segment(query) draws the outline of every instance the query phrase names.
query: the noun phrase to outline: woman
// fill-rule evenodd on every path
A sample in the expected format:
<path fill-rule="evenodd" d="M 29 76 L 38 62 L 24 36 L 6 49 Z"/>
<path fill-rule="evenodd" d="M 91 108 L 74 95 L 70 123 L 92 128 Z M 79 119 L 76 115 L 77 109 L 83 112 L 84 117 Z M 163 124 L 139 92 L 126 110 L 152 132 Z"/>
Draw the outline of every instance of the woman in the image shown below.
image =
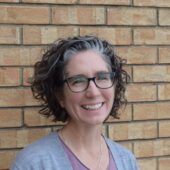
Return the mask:
<path fill-rule="evenodd" d="M 114 54 L 113 46 L 107 42 L 96 37 L 90 36 L 86 36 L 82 37 L 76 37 L 59 40 L 52 45 L 43 56 L 41 61 L 37 62 L 35 65 L 35 72 L 32 87 L 33 94 L 35 98 L 43 102 L 43 106 L 40 113 L 49 117 L 53 117 L 54 121 L 61 121 L 66 122 L 65 126 L 57 132 L 54 132 L 28 146 L 19 153 L 10 170 L 90 170 L 137 170 L 136 161 L 132 153 L 118 144 L 103 136 L 101 133 L 102 126 L 109 116 L 113 116 L 114 118 L 118 118 L 118 110 L 122 104 L 126 102 L 124 95 L 126 82 L 128 75 L 122 68 L 122 60 Z"/>

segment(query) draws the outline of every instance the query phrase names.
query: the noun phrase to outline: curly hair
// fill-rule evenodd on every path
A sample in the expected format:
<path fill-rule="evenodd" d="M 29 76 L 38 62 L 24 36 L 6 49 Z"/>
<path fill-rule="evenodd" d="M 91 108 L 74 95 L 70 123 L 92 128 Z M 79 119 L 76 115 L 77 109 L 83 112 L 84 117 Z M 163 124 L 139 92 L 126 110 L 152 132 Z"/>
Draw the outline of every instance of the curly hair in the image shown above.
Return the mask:
<path fill-rule="evenodd" d="M 93 50 L 102 56 L 105 61 L 116 74 L 114 79 L 116 83 L 115 92 L 115 97 L 113 105 L 111 111 L 109 115 L 115 118 L 119 118 L 118 111 L 122 105 L 127 103 L 125 96 L 125 86 L 129 77 L 126 71 L 122 69 L 123 64 L 123 60 L 115 54 L 114 50 L 113 45 L 106 41 L 107 40 L 102 40 L 97 37 L 93 36 L 79 36 L 75 37 L 70 37 L 66 39 L 60 39 L 55 42 L 48 47 L 46 51 L 43 55 L 41 61 L 36 62 L 34 66 L 34 73 L 31 85 L 32 90 L 34 98 L 42 102 L 42 107 L 39 111 L 39 113 L 44 115 L 48 117 L 52 117 L 54 121 L 60 121 L 65 122 L 69 119 L 69 115 L 65 109 L 61 107 L 57 99 L 57 96 L 62 96 L 64 75 L 64 70 L 70 57 L 79 52 L 89 50 Z"/>

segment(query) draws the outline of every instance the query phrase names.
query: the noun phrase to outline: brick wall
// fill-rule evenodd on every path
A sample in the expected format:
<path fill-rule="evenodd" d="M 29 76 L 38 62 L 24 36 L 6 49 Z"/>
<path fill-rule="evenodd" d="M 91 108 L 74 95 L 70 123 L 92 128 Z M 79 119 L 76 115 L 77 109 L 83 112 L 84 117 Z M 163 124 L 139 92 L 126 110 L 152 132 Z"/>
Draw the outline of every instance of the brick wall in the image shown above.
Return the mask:
<path fill-rule="evenodd" d="M 0 170 L 8 169 L 11 162 L 14 158 L 19 149 L 39 138 L 60 127 L 63 124 L 55 124 L 37 114 L 38 104 L 32 97 L 27 79 L 31 76 L 33 71 L 32 67 L 34 63 L 42 53 L 41 49 L 58 38 L 67 36 L 93 34 L 111 41 L 116 47 L 117 54 L 121 56 L 127 60 L 127 64 L 126 69 L 132 77 L 131 82 L 127 88 L 127 97 L 129 102 L 125 110 L 121 110 L 122 115 L 120 120 L 109 119 L 107 124 L 103 127 L 103 131 L 111 138 L 119 142 L 133 151 L 137 158 L 141 170 L 168 170 L 170 166 L 170 45 L 170 1 L 166 0 L 63 0 L 0 0 Z"/>

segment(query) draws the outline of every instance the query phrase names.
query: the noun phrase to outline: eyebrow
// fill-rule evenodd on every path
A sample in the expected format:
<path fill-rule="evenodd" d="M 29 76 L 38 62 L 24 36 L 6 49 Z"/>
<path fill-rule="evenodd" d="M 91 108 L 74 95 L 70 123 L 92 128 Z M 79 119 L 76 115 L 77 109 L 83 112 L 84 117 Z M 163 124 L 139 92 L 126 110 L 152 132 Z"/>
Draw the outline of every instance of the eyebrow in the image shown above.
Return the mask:
<path fill-rule="evenodd" d="M 86 75 L 82 74 L 70 75 L 68 73 L 64 76 L 67 78 L 74 77 L 79 77 L 83 76 L 84 77 L 88 77 Z"/>
<path fill-rule="evenodd" d="M 83 74 L 70 75 L 67 71 L 67 73 L 65 73 L 65 76 L 66 78 L 78 76 L 89 77 L 87 75 Z M 111 71 L 102 70 L 97 72 L 96 72 L 94 76 L 98 76 L 96 75 L 104 73 L 109 73 Z"/>

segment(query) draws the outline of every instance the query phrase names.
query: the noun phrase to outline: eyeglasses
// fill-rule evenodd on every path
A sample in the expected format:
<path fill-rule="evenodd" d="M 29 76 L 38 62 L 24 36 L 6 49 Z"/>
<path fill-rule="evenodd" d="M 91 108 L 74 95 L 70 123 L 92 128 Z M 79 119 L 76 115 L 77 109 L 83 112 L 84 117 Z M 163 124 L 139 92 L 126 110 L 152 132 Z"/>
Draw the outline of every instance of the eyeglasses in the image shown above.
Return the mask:
<path fill-rule="evenodd" d="M 114 83 L 115 76 L 115 72 L 100 72 L 98 73 L 97 73 L 95 77 L 89 78 L 85 77 L 87 76 L 82 75 L 78 75 L 71 77 L 67 78 L 62 82 L 67 83 L 67 84 L 71 91 L 76 93 L 86 91 L 89 86 L 90 81 L 93 81 L 95 83 L 96 87 L 100 88 L 101 89 L 107 89 L 112 87 Z"/>

